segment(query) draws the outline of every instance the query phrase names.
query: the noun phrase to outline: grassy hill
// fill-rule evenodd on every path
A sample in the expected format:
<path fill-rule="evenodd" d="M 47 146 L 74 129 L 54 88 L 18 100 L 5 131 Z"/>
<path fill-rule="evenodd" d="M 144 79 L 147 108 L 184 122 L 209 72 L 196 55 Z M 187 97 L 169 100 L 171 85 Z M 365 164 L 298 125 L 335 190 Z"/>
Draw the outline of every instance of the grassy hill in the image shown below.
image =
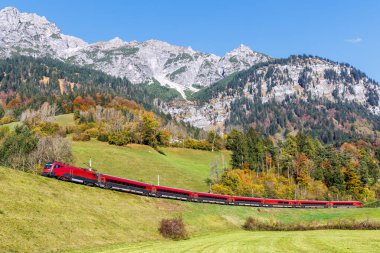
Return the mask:
<path fill-rule="evenodd" d="M 75 164 L 82 167 L 91 158 L 93 162 L 93 167 L 105 173 L 150 183 L 157 184 L 157 175 L 160 174 L 160 185 L 164 185 L 200 191 L 207 191 L 208 187 L 205 181 L 209 175 L 210 165 L 216 158 L 221 166 L 223 156 L 227 165 L 229 161 L 229 154 L 227 151 L 219 152 L 207 152 L 203 151 L 178 148 L 162 148 L 166 155 L 160 154 L 152 148 L 148 146 L 131 144 L 126 147 L 120 147 L 101 142 L 94 140 L 87 142 L 72 142 L 73 151 L 75 158 Z"/>
<path fill-rule="evenodd" d="M 380 208 L 303 210 L 287 209 L 263 209 L 192 203 L 161 199 L 151 198 L 64 182 L 6 168 L 0 167 L 0 252 L 50 252 L 54 251 L 99 252 L 184 252 L 191 250 L 197 252 L 251 252 L 255 250 L 271 252 L 297 251 L 374 252 L 379 245 L 380 231 L 333 231 L 283 232 L 246 232 L 241 228 L 247 216 L 253 216 L 265 220 L 278 220 L 285 223 L 318 221 L 322 223 L 335 220 L 352 218 L 361 220 L 367 218 L 380 220 Z M 207 191 L 207 186 L 204 181 L 208 177 L 210 164 L 217 158 L 221 164 L 222 156 L 227 164 L 230 155 L 226 152 L 212 152 L 172 148 L 164 148 L 165 155 L 161 155 L 150 147 L 139 145 L 131 145 L 120 147 L 93 140 L 89 142 L 72 142 L 76 165 L 81 166 L 92 157 L 93 166 L 102 172 L 156 184 L 159 173 L 162 185 L 166 185 L 200 191 Z M 192 237 L 186 241 L 175 242 L 163 239 L 156 230 L 162 218 L 182 216 Z M 72 124 L 72 116 L 62 115 L 56 119 L 63 124 Z"/>
<path fill-rule="evenodd" d="M 0 167 L 0 221 L 2 225 L 0 229 L 0 252 L 46 252 L 60 250 L 77 250 L 82 251 L 89 248 L 93 251 L 100 251 L 107 252 L 115 248 L 116 252 L 125 252 L 130 250 L 151 251 L 168 247 L 174 251 L 175 248 L 188 249 L 201 242 L 208 241 L 205 245 L 210 250 L 216 250 L 220 247 L 218 243 L 223 240 L 230 247 L 236 247 L 244 244 L 232 243 L 238 236 L 242 242 L 249 240 L 258 241 L 250 246 L 258 245 L 261 235 L 255 232 L 247 233 L 241 230 L 242 225 L 248 216 L 254 216 L 263 219 L 277 219 L 284 222 L 309 221 L 315 220 L 322 222 L 344 218 L 364 219 L 368 218 L 380 220 L 380 213 L 378 208 L 358 209 L 300 210 L 280 209 L 263 209 L 191 203 L 144 197 L 64 182 L 35 175 Z M 193 239 L 182 242 L 174 242 L 163 240 L 156 230 L 161 219 L 180 215 L 184 218 Z M 144 156 L 145 152 L 143 147 L 133 146 L 125 151 L 120 151 L 118 147 L 109 146 L 107 152 L 112 160 L 111 154 L 115 154 L 114 159 L 119 156 L 118 152 L 130 152 L 130 156 L 135 153 Z M 298 238 L 297 233 L 265 232 L 276 240 L 291 240 Z M 362 242 L 367 244 L 368 250 L 372 247 L 375 235 L 379 238 L 379 231 L 359 231 L 370 236 L 362 238 Z M 341 240 L 355 241 L 357 237 L 357 232 L 328 231 L 339 237 L 339 233 L 343 233 Z M 326 237 L 325 232 L 310 232 L 310 238 L 319 241 Z M 170 179 L 170 185 L 181 186 L 181 180 Z M 308 237 L 305 233 L 304 242 L 297 241 L 295 244 L 305 245 Z M 87 147 L 82 143 L 74 143 L 74 150 L 79 147 Z M 107 170 L 117 172 L 117 168 L 111 166 Z M 196 179 L 192 184 L 195 188 L 197 184 Z M 102 143 L 94 143 L 101 148 Z M 184 163 L 189 161 L 182 157 Z M 277 247 L 282 247 L 280 242 Z"/>

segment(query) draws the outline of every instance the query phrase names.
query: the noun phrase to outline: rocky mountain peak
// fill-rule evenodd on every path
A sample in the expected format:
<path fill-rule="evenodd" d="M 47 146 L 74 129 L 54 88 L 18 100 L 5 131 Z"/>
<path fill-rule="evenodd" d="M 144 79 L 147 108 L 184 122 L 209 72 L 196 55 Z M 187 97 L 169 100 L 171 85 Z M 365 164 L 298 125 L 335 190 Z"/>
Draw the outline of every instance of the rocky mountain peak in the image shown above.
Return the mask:
<path fill-rule="evenodd" d="M 241 45 L 237 48 L 227 53 L 226 55 L 247 55 L 254 54 L 254 51 L 252 49 L 247 46 L 243 44 L 239 44 Z"/>
<path fill-rule="evenodd" d="M 116 37 L 112 39 L 108 42 L 114 45 L 115 47 L 117 46 L 121 46 L 125 44 L 125 42 L 121 39 L 118 37 Z"/>

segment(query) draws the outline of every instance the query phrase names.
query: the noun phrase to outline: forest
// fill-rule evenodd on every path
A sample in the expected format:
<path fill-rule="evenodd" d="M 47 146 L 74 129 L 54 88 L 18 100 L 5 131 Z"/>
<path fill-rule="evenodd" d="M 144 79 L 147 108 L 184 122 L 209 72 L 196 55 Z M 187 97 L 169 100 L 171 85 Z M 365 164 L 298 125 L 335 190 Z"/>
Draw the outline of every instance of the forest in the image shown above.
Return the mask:
<path fill-rule="evenodd" d="M 322 145 L 320 141 L 309 134 L 299 132 L 295 135 L 290 134 L 282 141 L 275 143 L 269 138 L 259 133 L 255 129 L 251 128 L 244 133 L 233 128 L 226 140 L 226 148 L 231 150 L 231 167 L 220 170 L 217 165 L 211 170 L 210 177 L 213 192 L 235 195 L 264 197 L 268 198 L 305 199 L 321 199 L 344 200 L 353 199 L 367 201 L 372 199 L 379 198 L 380 190 L 379 178 L 380 174 L 380 142 L 369 143 L 362 140 L 344 143 L 338 147 L 331 145 Z"/>

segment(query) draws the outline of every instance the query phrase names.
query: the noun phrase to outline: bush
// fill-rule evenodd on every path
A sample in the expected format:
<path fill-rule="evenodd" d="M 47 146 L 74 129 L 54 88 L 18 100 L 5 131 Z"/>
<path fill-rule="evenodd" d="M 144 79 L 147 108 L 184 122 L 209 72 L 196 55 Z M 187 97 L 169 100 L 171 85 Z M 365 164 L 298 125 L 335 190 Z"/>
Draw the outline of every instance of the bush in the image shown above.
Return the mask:
<path fill-rule="evenodd" d="M 15 169 L 26 170 L 31 168 L 29 156 L 32 151 L 37 147 L 38 139 L 32 131 L 25 125 L 20 125 L 22 126 L 17 126 L 13 132 L 6 134 L 0 146 L 0 164 L 11 167 Z"/>
<path fill-rule="evenodd" d="M 66 134 L 71 134 L 75 132 L 76 130 L 76 126 L 62 126 L 62 127 L 64 130 Z"/>
<path fill-rule="evenodd" d="M 0 140 L 5 137 L 10 133 L 10 131 L 9 127 L 1 127 L 0 130 Z"/>
<path fill-rule="evenodd" d="M 163 219 L 160 224 L 159 231 L 162 236 L 166 238 L 170 238 L 176 240 L 187 239 L 188 235 L 185 227 L 185 223 L 183 222 L 182 218 L 178 217 L 180 218 L 167 219 Z"/>
<path fill-rule="evenodd" d="M 293 231 L 316 230 L 336 229 L 349 230 L 380 230 L 380 222 L 367 219 L 367 220 L 358 221 L 354 219 L 348 220 L 341 220 L 332 222 L 324 223 L 311 222 L 307 223 L 284 223 L 275 220 L 269 221 L 260 220 L 252 217 L 248 217 L 243 227 L 245 230 L 256 231 Z"/>
<path fill-rule="evenodd" d="M 184 142 L 184 147 L 187 148 L 193 149 L 206 150 L 212 150 L 212 146 L 209 142 L 201 140 L 191 139 L 192 138 L 187 138 Z"/>
<path fill-rule="evenodd" d="M 75 133 L 72 138 L 75 141 L 90 141 L 91 138 L 90 135 L 89 135 L 85 133 Z"/>
<path fill-rule="evenodd" d="M 155 148 L 155 149 L 159 154 L 167 156 L 166 155 L 166 153 L 162 150 L 158 148 Z"/>
<path fill-rule="evenodd" d="M 43 137 L 39 139 L 36 149 L 28 156 L 32 164 L 42 165 L 48 161 L 58 161 L 66 163 L 69 163 L 73 161 L 73 156 L 70 142 L 66 139 L 59 136 L 46 136 L 48 137 Z"/>
<path fill-rule="evenodd" d="M 13 117 L 9 116 L 4 116 L 4 117 L 0 119 L 0 125 L 2 125 L 14 122 L 15 121 L 17 120 Z"/>
<path fill-rule="evenodd" d="M 87 134 L 91 136 L 89 137 L 96 138 L 97 138 L 99 134 L 99 130 L 98 129 L 94 127 L 94 128 L 87 129 L 85 132 Z"/>
<path fill-rule="evenodd" d="M 33 128 L 33 130 L 37 133 L 42 134 L 40 135 L 46 136 L 53 135 L 59 132 L 60 128 L 58 124 L 59 123 L 47 122 L 42 122 L 38 124 L 37 127 Z"/>
<path fill-rule="evenodd" d="M 98 141 L 107 142 L 108 142 L 108 134 L 104 133 L 99 133 L 98 137 L 97 138 Z"/>
<path fill-rule="evenodd" d="M 130 143 L 130 136 L 128 132 L 116 132 L 108 136 L 108 142 L 109 144 L 121 146 L 126 145 L 129 143 Z"/>

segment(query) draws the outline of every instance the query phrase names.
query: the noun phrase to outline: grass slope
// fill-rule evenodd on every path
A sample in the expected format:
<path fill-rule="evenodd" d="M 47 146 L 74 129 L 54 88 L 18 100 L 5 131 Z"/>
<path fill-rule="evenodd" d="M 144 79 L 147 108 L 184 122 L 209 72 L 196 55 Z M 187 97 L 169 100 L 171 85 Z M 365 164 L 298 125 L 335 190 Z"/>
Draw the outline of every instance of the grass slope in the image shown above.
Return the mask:
<path fill-rule="evenodd" d="M 184 220 L 193 239 L 180 243 L 189 243 L 187 247 L 196 244 L 196 240 L 207 240 L 214 245 L 219 240 L 217 236 L 214 243 L 212 234 L 217 233 L 227 238 L 231 235 L 230 243 L 235 233 L 242 233 L 241 228 L 247 216 L 254 216 L 263 219 L 277 219 L 286 222 L 318 220 L 323 221 L 333 220 L 341 218 L 374 219 L 380 220 L 380 213 L 378 208 L 358 209 L 301 210 L 279 209 L 263 209 L 191 203 L 172 200 L 157 199 L 133 195 L 121 192 L 109 191 L 65 182 L 0 167 L 0 252 L 47 252 L 59 250 L 80 250 L 123 243 L 131 243 L 153 241 L 159 241 L 156 247 L 164 247 L 166 243 L 179 245 L 162 239 L 157 230 L 160 219 L 181 215 Z M 359 231 L 363 233 L 378 233 L 373 231 Z M 142 243 L 142 247 L 147 247 L 150 243 Z"/>
<path fill-rule="evenodd" d="M 64 114 L 55 116 L 55 122 L 62 126 L 74 126 L 75 124 L 73 116 L 73 113 L 69 114 Z M 7 123 L 9 124 L 0 125 L 0 129 L 2 127 L 7 127 L 11 130 L 12 130 L 17 126 L 21 125 L 21 122 L 17 121 L 18 122 Z"/>
<path fill-rule="evenodd" d="M 380 244 L 380 231 L 341 231 L 331 230 L 325 231 L 272 232 L 253 232 L 241 231 L 225 233 L 217 233 L 205 236 L 195 237 L 189 240 L 175 242 L 171 241 L 147 242 L 128 244 L 87 250 L 82 252 L 109 252 L 118 253 L 127 252 L 140 253 L 171 252 L 175 253 L 184 252 L 203 252 L 201 253 L 214 252 L 224 253 L 233 252 L 245 253 L 256 252 L 314 252 L 318 253 L 323 252 L 376 252 Z"/>
<path fill-rule="evenodd" d="M 210 164 L 217 158 L 221 167 L 223 157 L 228 165 L 229 153 L 225 151 L 221 152 L 211 152 L 196 150 L 177 148 L 162 148 L 167 155 L 161 155 L 151 147 L 131 144 L 126 147 L 120 147 L 101 142 L 94 140 L 87 142 L 72 142 L 73 152 L 75 156 L 75 165 L 82 166 L 91 158 L 93 162 L 93 167 L 102 172 L 131 179 L 157 184 L 157 175 L 160 174 L 160 185 L 170 186 L 199 191 L 207 191 L 208 187 L 204 180 L 209 176 Z"/>

